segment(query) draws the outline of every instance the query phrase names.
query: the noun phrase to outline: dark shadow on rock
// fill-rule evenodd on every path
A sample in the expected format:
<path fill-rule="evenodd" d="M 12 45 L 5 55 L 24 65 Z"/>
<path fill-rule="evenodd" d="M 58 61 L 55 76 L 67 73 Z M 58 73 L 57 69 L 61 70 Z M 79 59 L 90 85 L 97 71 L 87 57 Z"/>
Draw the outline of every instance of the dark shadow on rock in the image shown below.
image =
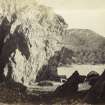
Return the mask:
<path fill-rule="evenodd" d="M 19 83 L 17 83 L 13 81 L 8 81 L 6 82 L 2 82 L 0 85 L 0 102 L 7 103 L 20 102 L 24 102 L 24 101 L 26 97 L 26 87 Z"/>
<path fill-rule="evenodd" d="M 88 73 L 85 81 L 88 81 L 91 86 L 94 86 L 97 81 L 98 80 L 100 76 L 97 72 L 93 71 L 92 71 Z"/>
<path fill-rule="evenodd" d="M 83 82 L 85 80 L 85 76 L 80 76 L 78 72 L 76 70 L 72 75 L 67 81 L 68 82 L 66 82 L 61 86 L 57 88 L 54 94 L 59 97 L 72 97 L 77 94 L 78 86 L 78 84 Z"/>
<path fill-rule="evenodd" d="M 70 65 L 72 60 L 73 52 L 70 50 L 64 47 L 61 47 L 63 48 L 59 51 L 56 51 L 54 55 L 55 56 L 50 57 L 49 61 L 48 59 L 48 64 L 42 66 L 42 67 L 39 71 L 36 77 L 36 82 L 42 81 L 45 80 L 60 81 L 60 78 L 57 73 L 57 68 L 60 66 L 68 64 Z"/>
<path fill-rule="evenodd" d="M 13 15 L 13 17 L 11 21 L 10 23 L 6 17 L 5 17 L 2 22 L 0 26 L 0 82 L 4 81 L 6 79 L 4 75 L 4 69 L 5 65 L 9 63 L 9 60 L 10 56 L 12 60 L 15 64 L 16 63 L 14 59 L 16 49 L 20 49 L 19 50 L 23 56 L 25 56 L 27 60 L 28 60 L 28 59 L 30 55 L 30 53 L 27 39 L 23 32 L 19 30 L 22 29 L 21 25 L 18 25 L 15 30 L 13 34 L 10 33 L 11 26 L 15 20 L 16 17 L 14 17 L 16 15 Z M 8 72 L 10 77 L 11 73 L 12 75 L 12 68 L 10 69 L 11 71 Z M 14 56 L 11 56 L 12 53 Z M 8 37 L 8 38 L 5 37 L 9 36 Z"/>
<path fill-rule="evenodd" d="M 104 103 L 105 101 L 105 71 L 104 71 L 95 84 L 90 90 L 84 99 L 85 102 L 93 104 Z"/>
<path fill-rule="evenodd" d="M 10 33 L 11 25 L 7 18 L 5 16 L 4 19 L 3 19 L 1 24 L 0 27 L 0 53 L 1 55 L 1 51 L 4 44 L 4 40 L 6 36 Z"/>
<path fill-rule="evenodd" d="M 48 60 L 48 64 L 47 65 L 43 65 L 41 69 L 39 71 L 36 77 L 36 80 L 37 82 L 45 80 L 51 80 L 55 81 L 59 80 L 59 78 L 57 74 L 57 68 L 59 63 L 60 57 L 59 53 L 57 52 L 56 51 L 55 55 Z"/>
<path fill-rule="evenodd" d="M 6 17 L 4 17 L 0 26 L 0 59 L 2 55 L 2 50 L 5 43 L 4 42 L 5 38 L 9 35 L 7 34 L 10 34 L 11 24 Z M 4 65 L 2 59 L 0 61 L 0 82 L 4 81 L 5 79 L 5 77 L 3 73 L 4 71 L 3 72 Z M 4 59 L 3 58 L 3 60 L 4 60 Z"/>

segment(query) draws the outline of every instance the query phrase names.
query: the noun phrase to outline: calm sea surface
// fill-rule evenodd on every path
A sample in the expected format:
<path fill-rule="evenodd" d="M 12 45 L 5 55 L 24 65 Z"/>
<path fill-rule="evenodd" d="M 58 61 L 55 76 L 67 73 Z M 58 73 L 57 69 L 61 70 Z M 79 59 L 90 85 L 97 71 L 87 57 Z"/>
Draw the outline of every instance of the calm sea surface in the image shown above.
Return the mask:
<path fill-rule="evenodd" d="M 100 74 L 102 74 L 103 70 L 104 72 L 105 66 L 105 65 L 72 65 L 69 67 L 59 67 L 58 70 L 58 75 L 66 75 L 67 77 L 67 78 L 71 76 L 76 70 L 82 75 L 86 75 L 91 71 L 95 71 Z"/>

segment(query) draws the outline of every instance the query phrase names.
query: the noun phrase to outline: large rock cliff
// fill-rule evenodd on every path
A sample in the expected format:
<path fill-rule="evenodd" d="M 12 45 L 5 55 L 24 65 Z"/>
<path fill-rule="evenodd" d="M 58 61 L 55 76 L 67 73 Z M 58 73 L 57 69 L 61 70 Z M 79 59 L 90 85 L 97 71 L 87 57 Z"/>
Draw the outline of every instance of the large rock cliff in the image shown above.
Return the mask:
<path fill-rule="evenodd" d="M 26 5 L 20 8 L 16 8 L 16 4 L 12 2 L 11 2 L 4 4 L 4 8 L 1 8 L 1 12 L 0 17 L 1 15 L 0 34 L 0 69 L 1 80 L 3 80 L 6 76 L 6 79 L 12 79 L 25 85 L 29 85 L 30 83 L 35 81 L 37 73 L 43 65 L 48 63 L 49 58 L 53 56 L 55 51 L 60 50 L 61 48 L 62 36 L 64 32 L 67 27 L 67 25 L 62 17 L 54 13 L 52 9 L 51 8 L 36 4 Z"/>

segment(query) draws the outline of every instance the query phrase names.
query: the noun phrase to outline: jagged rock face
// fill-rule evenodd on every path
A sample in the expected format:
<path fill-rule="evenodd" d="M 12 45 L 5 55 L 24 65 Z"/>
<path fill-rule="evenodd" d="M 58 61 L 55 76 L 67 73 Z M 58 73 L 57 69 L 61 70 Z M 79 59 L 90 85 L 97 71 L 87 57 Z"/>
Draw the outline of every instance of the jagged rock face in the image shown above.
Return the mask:
<path fill-rule="evenodd" d="M 14 13 L 8 18 L 7 14 L 6 16 L 8 24 L 10 24 L 10 28 L 9 30 L 5 35 L 4 39 L 2 40 L 3 44 L 3 45 L 1 48 L 1 53 L 0 57 L 2 66 L 0 67 L 2 68 L 1 71 L 5 73 L 6 76 L 11 75 L 9 76 L 17 82 L 20 82 L 26 85 L 27 85 L 30 83 L 35 81 L 36 77 L 37 74 L 41 67 L 48 62 L 49 58 L 54 55 L 54 52 L 61 49 L 62 34 L 63 34 L 67 25 L 63 19 L 63 18 L 58 15 L 55 14 L 50 8 L 42 6 L 43 5 L 32 5 L 28 6 L 27 8 L 27 6 L 19 10 L 17 11 L 19 12 Z M 2 33 L 1 31 L 0 36 L 1 38 Z M 10 69 L 8 68 L 11 68 L 11 71 Z"/>
<path fill-rule="evenodd" d="M 38 73 L 36 77 L 36 81 L 39 82 L 37 81 L 49 80 L 56 81 L 60 81 L 60 78 L 57 72 L 57 68 L 60 66 L 70 65 L 73 60 L 72 61 L 73 52 L 70 50 L 64 47 L 62 47 L 61 50 L 55 52 L 55 54 L 51 57 L 50 58 L 48 61 L 48 64 L 47 65 L 43 65 L 43 66 L 39 72 Z"/>
<path fill-rule="evenodd" d="M 57 96 L 64 97 L 69 97 L 67 96 L 71 97 L 75 95 L 77 95 L 78 87 L 79 82 L 80 83 L 84 83 L 83 82 L 85 78 L 85 76 L 78 75 L 80 74 L 76 71 L 71 75 L 73 76 L 70 76 L 66 82 L 62 85 L 58 87 L 55 91 L 55 95 Z"/>

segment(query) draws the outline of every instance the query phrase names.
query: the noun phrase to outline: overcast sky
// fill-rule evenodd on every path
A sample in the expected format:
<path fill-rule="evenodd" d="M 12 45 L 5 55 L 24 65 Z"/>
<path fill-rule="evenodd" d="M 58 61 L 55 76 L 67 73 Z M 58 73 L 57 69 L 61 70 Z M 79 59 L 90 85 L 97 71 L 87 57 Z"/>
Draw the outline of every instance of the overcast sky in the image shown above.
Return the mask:
<path fill-rule="evenodd" d="M 63 16 L 66 21 L 69 25 L 69 28 L 86 28 L 91 29 L 104 36 L 105 36 L 105 0 L 37 0 L 40 4 L 44 4 L 45 5 L 53 8 L 55 12 Z"/>

